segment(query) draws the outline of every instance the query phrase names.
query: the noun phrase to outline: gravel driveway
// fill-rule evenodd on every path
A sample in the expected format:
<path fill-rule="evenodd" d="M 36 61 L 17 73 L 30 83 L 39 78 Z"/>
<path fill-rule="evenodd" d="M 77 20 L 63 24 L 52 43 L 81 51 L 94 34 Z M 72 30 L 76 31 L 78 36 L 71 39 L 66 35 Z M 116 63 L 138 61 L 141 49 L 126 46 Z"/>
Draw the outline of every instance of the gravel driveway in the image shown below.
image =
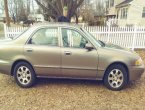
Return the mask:
<path fill-rule="evenodd" d="M 23 89 L 17 86 L 12 77 L 5 75 L 0 74 L 0 110 L 99 110 L 97 109 L 106 110 L 116 109 L 127 110 L 140 110 L 145 109 L 145 74 L 138 80 L 134 82 L 132 82 L 123 90 L 118 92 L 114 92 L 107 89 L 103 86 L 102 82 L 90 81 L 69 80 L 47 79 L 39 79 L 38 82 L 35 87 L 27 89 Z M 138 51 L 144 61 L 145 63 L 145 51 Z"/>

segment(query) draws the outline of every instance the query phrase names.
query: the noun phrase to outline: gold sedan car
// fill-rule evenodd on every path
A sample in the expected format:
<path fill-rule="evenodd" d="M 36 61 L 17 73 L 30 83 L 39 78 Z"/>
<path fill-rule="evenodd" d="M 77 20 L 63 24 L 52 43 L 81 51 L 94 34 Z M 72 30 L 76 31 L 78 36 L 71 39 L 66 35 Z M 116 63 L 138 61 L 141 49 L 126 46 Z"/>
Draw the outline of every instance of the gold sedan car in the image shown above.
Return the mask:
<path fill-rule="evenodd" d="M 93 36 L 83 29 L 69 24 L 62 24 L 52 25 L 47 25 L 31 27 L 27 30 L 18 36 L 0 41 L 0 72 L 3 73 L 14 76 L 16 83 L 20 86 L 25 88 L 30 87 L 35 84 L 37 76 L 38 77 L 59 78 L 80 79 L 103 80 L 105 86 L 112 90 L 121 90 L 125 86 L 126 86 L 129 81 L 135 80 L 141 76 L 144 71 L 144 65 L 140 57 L 134 52 L 112 44 L 107 44 L 101 41 L 97 41 Z"/>

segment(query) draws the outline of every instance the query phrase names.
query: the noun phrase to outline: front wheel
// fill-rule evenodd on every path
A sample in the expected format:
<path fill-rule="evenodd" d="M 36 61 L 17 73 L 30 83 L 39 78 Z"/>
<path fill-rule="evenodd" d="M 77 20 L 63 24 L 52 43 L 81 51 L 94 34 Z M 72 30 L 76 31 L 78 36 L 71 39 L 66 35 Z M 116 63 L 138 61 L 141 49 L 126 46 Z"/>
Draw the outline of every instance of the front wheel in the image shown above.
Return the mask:
<path fill-rule="evenodd" d="M 105 74 L 104 79 L 104 85 L 111 90 L 117 91 L 122 89 L 126 86 L 128 81 L 126 80 L 128 80 L 127 75 L 128 77 L 127 73 L 128 74 L 126 70 L 123 65 L 117 64 L 115 65 L 113 65 L 108 68 Z"/>
<path fill-rule="evenodd" d="M 34 85 L 36 78 L 35 73 L 31 65 L 25 62 L 19 62 L 19 64 L 18 62 L 14 68 L 14 77 L 16 82 L 20 87 L 27 88 L 32 86 L 33 85 Z"/>

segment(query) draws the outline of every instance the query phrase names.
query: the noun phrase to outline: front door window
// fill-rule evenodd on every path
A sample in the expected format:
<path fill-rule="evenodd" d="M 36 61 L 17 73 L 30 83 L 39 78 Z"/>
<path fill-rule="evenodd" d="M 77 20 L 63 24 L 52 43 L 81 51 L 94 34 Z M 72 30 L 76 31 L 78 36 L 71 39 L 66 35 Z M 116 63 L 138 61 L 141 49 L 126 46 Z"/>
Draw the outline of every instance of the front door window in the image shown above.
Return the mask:
<path fill-rule="evenodd" d="M 74 30 L 68 29 L 62 29 L 62 36 L 63 46 L 65 47 L 80 48 L 85 48 L 86 43 L 88 43 L 88 41 L 78 32 Z"/>

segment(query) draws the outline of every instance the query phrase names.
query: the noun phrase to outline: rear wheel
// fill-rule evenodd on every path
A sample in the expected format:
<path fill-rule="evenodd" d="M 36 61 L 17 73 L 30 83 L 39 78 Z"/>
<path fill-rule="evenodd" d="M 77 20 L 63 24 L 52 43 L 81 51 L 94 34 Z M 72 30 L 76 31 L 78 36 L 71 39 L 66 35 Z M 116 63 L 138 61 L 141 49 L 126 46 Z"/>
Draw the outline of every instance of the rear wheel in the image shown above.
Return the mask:
<path fill-rule="evenodd" d="M 126 80 L 128 80 L 127 75 L 128 77 L 127 73 L 128 74 L 126 70 L 123 65 L 117 64 L 115 65 L 113 65 L 108 68 L 105 74 L 104 79 L 104 85 L 111 90 L 117 91 L 122 89 L 126 86 L 128 81 Z"/>
<path fill-rule="evenodd" d="M 18 62 L 14 68 L 14 77 L 16 82 L 20 87 L 27 88 L 33 86 L 35 82 L 36 78 L 35 73 L 31 65 L 25 62 L 19 62 L 19 64 Z"/>

